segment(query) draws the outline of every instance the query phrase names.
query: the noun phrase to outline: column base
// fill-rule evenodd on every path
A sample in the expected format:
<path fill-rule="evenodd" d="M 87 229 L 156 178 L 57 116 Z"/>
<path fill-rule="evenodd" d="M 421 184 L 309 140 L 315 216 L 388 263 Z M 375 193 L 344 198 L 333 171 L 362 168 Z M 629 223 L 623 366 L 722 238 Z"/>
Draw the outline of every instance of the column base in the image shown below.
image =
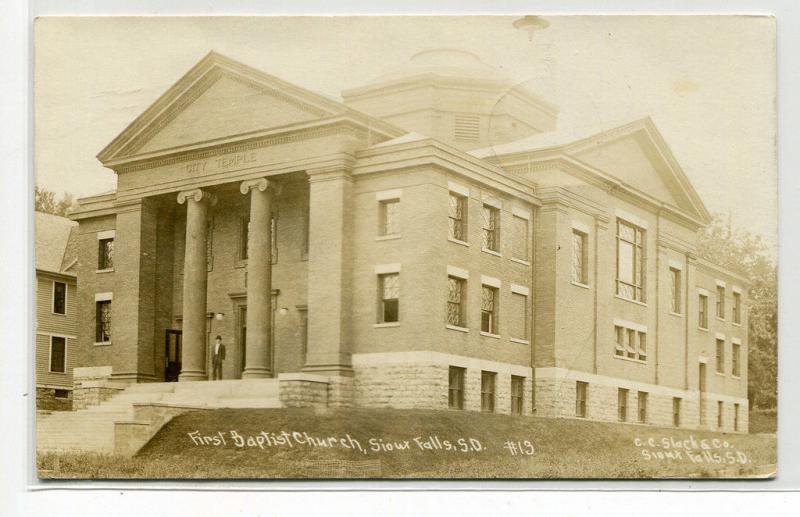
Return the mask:
<path fill-rule="evenodd" d="M 205 372 L 199 371 L 181 371 L 178 378 L 179 382 L 205 381 L 209 380 Z"/>
<path fill-rule="evenodd" d="M 256 379 L 271 378 L 272 376 L 272 371 L 268 368 L 246 368 L 242 373 L 241 379 Z"/>

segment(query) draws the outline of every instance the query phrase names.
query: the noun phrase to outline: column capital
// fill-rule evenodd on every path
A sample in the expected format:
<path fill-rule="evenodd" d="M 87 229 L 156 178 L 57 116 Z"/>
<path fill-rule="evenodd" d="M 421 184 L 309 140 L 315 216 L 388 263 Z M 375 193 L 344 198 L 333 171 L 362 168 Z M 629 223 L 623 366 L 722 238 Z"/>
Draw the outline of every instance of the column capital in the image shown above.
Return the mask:
<path fill-rule="evenodd" d="M 205 199 L 209 201 L 212 206 L 216 204 L 217 200 L 217 196 L 207 191 L 198 188 L 179 192 L 177 196 L 177 202 L 180 204 L 184 204 L 186 200 L 191 198 L 196 202 L 200 202 Z"/>
<path fill-rule="evenodd" d="M 280 194 L 280 184 L 274 181 L 271 181 L 265 178 L 258 178 L 243 181 L 240 185 L 240 192 L 246 195 L 252 190 L 256 189 L 261 192 L 266 192 L 269 188 L 275 195 Z"/>

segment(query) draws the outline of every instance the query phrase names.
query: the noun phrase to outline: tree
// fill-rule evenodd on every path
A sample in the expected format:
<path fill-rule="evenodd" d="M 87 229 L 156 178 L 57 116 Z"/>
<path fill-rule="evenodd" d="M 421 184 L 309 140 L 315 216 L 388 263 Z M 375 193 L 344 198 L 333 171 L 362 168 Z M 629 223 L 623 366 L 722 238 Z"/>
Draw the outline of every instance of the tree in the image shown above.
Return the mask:
<path fill-rule="evenodd" d="M 777 401 L 777 268 L 768 254 L 768 248 L 761 237 L 739 229 L 734 230 L 720 215 L 716 215 L 710 225 L 700 235 L 698 241 L 698 255 L 708 260 L 745 276 L 750 282 L 748 297 L 749 301 L 748 318 L 748 398 L 752 407 L 767 408 L 774 408 Z"/>
<path fill-rule="evenodd" d="M 35 210 L 55 215 L 66 216 L 69 209 L 74 208 L 77 204 L 72 193 L 65 192 L 61 198 L 56 199 L 54 192 L 50 191 L 43 187 L 35 186 Z"/>

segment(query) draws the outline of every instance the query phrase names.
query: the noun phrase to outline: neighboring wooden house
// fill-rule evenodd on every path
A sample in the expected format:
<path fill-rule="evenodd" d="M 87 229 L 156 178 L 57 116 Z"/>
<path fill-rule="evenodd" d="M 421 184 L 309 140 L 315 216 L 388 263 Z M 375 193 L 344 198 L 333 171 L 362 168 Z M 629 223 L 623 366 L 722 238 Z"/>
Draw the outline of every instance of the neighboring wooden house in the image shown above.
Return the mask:
<path fill-rule="evenodd" d="M 75 349 L 77 334 L 76 274 L 74 270 L 77 259 L 75 235 L 78 225 L 66 218 L 39 212 L 35 212 L 36 268 L 36 409 L 67 410 L 72 409 L 72 374 L 75 361 Z"/>

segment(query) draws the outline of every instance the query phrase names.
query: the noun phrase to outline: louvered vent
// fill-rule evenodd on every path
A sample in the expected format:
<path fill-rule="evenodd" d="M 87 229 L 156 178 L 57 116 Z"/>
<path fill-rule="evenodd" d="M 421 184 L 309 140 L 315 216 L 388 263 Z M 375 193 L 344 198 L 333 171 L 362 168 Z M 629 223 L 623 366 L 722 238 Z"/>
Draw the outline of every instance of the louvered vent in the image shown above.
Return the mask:
<path fill-rule="evenodd" d="M 480 116 L 471 114 L 455 114 L 455 128 L 454 135 L 456 140 L 477 141 L 480 137 Z"/>

